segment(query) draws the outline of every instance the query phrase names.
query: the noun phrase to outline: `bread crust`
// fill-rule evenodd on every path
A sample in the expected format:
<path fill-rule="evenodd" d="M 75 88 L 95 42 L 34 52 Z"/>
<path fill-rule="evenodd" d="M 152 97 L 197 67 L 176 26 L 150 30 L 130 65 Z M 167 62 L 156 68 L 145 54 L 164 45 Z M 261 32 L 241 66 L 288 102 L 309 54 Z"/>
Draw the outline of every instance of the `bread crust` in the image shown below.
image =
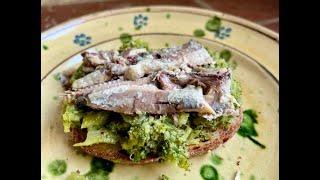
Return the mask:
<path fill-rule="evenodd" d="M 240 108 L 239 114 L 231 123 L 227 128 L 220 128 L 214 132 L 214 136 L 210 141 L 202 142 L 196 145 L 188 145 L 188 149 L 190 157 L 192 157 L 207 153 L 209 150 L 213 150 L 217 148 L 228 140 L 233 137 L 240 127 L 242 120 L 242 111 Z M 93 156 L 105 159 L 112 161 L 116 163 L 125 164 L 145 164 L 157 162 L 161 159 L 158 157 L 149 157 L 145 159 L 138 162 L 134 162 L 130 160 L 129 156 L 121 152 L 121 147 L 118 145 L 97 144 L 92 146 L 80 147 L 86 153 Z M 70 134 L 71 141 L 74 143 L 84 142 L 86 138 L 86 131 L 76 128 L 72 128 Z"/>

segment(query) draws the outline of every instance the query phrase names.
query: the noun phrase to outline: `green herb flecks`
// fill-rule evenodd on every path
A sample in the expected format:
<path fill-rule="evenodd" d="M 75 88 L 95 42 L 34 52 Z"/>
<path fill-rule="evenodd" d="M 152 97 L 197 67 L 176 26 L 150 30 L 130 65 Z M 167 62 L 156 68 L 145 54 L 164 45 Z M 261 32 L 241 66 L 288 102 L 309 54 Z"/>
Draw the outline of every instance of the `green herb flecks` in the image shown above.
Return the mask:
<path fill-rule="evenodd" d="M 237 133 L 241 136 L 244 137 L 246 137 L 250 140 L 255 144 L 264 149 L 266 148 L 266 146 L 262 144 L 252 137 L 257 137 L 258 135 L 257 131 L 256 130 L 254 125 L 258 123 L 257 119 L 258 115 L 257 115 L 256 111 L 252 110 L 253 109 L 248 109 L 243 112 L 243 121 Z"/>
<path fill-rule="evenodd" d="M 65 173 L 67 169 L 67 165 L 65 161 L 66 160 L 54 160 L 56 161 L 52 161 L 48 166 L 48 169 L 50 173 L 54 176 L 58 176 L 63 174 Z"/>
<path fill-rule="evenodd" d="M 196 37 L 201 37 L 205 36 L 205 32 L 201 29 L 196 29 L 195 31 L 194 29 L 193 35 Z"/>
<path fill-rule="evenodd" d="M 213 32 L 215 32 L 219 30 L 221 25 L 221 19 L 219 17 L 215 16 L 211 19 L 209 20 L 208 20 L 205 26 L 206 30 Z"/>
<path fill-rule="evenodd" d="M 169 47 L 169 43 L 165 43 L 165 47 Z"/>
<path fill-rule="evenodd" d="M 53 96 L 53 100 L 58 100 L 58 96 Z"/>
<path fill-rule="evenodd" d="M 83 65 L 80 65 L 77 69 L 72 75 L 70 79 L 70 83 L 72 84 L 75 80 L 79 79 L 85 76 L 86 74 L 83 70 Z"/>
<path fill-rule="evenodd" d="M 118 30 L 121 31 L 124 29 L 122 27 L 118 27 Z"/>
<path fill-rule="evenodd" d="M 200 174 L 203 179 L 206 180 L 217 180 L 220 178 L 218 178 L 219 176 L 217 171 L 213 166 L 209 165 L 203 165 L 200 170 Z"/>
<path fill-rule="evenodd" d="M 171 18 L 171 14 L 167 13 L 166 16 L 167 19 L 170 19 Z"/>
<path fill-rule="evenodd" d="M 219 156 L 215 154 L 212 154 L 211 157 L 211 162 L 216 165 L 220 165 L 221 164 L 223 159 Z"/>
<path fill-rule="evenodd" d="M 145 48 L 148 52 L 149 50 L 149 44 L 147 42 L 143 41 L 140 39 L 132 40 L 131 38 L 131 40 L 122 42 L 121 48 L 120 46 L 118 50 L 121 52 L 122 52 L 127 49 L 130 48 L 135 48 L 139 49 L 140 48 Z"/>
<path fill-rule="evenodd" d="M 150 7 L 146 8 L 146 12 L 150 12 L 150 8 L 148 8 Z"/>

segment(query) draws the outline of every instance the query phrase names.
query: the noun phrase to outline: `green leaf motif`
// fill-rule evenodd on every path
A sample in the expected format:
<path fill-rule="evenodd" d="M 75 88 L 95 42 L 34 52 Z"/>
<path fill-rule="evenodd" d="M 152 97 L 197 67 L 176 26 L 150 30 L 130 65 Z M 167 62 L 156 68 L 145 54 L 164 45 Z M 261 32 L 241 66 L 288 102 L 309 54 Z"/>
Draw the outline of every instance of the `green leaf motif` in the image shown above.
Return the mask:
<path fill-rule="evenodd" d="M 203 179 L 206 180 L 218 180 L 219 178 L 218 172 L 217 171 L 213 166 L 209 165 L 203 165 L 200 170 L 200 174 Z"/>
<path fill-rule="evenodd" d="M 258 137 L 258 134 L 256 130 L 254 125 L 258 123 L 257 119 L 258 117 L 258 116 L 255 110 L 249 109 L 248 109 L 243 112 L 243 122 L 242 122 L 238 131 L 237 134 L 243 137 L 246 137 L 261 148 L 264 149 L 267 147 L 261 143 L 252 137 Z"/>
<path fill-rule="evenodd" d="M 258 136 L 258 134 L 254 126 L 254 122 L 253 118 L 249 115 L 245 113 L 243 115 L 243 121 L 238 132 L 238 134 L 244 137 L 250 136 L 254 136 L 254 137 Z"/>
<path fill-rule="evenodd" d="M 196 37 L 201 37 L 205 36 L 205 32 L 201 29 L 196 29 L 195 31 L 194 29 L 193 35 Z"/>
<path fill-rule="evenodd" d="M 125 44 L 125 43 L 129 43 L 132 39 L 132 36 L 128 33 L 122 33 L 120 36 L 120 38 L 121 42 Z"/>
<path fill-rule="evenodd" d="M 65 173 L 67 169 L 67 165 L 65 161 L 66 160 L 54 160 L 56 161 L 52 161 L 48 166 L 48 169 L 50 173 L 54 176 L 58 176 L 63 174 Z"/>
<path fill-rule="evenodd" d="M 48 46 L 46 45 L 44 45 L 42 46 L 44 50 L 48 50 Z"/>
<path fill-rule="evenodd" d="M 243 112 L 243 113 L 247 114 L 252 117 L 252 119 L 254 123 L 258 123 L 257 118 L 258 116 L 256 111 L 251 109 L 248 109 Z"/>
<path fill-rule="evenodd" d="M 206 30 L 213 32 L 215 32 L 219 30 L 221 25 L 221 19 L 218 17 L 216 16 L 215 15 L 212 19 L 208 20 L 206 24 L 205 25 Z"/>
<path fill-rule="evenodd" d="M 225 49 L 220 52 L 220 57 L 224 59 L 224 60 L 228 62 L 230 59 L 232 55 L 230 51 Z"/>
<path fill-rule="evenodd" d="M 109 178 L 109 173 L 112 172 L 112 171 L 114 167 L 114 163 L 110 161 L 98 158 L 93 158 L 90 165 L 91 169 L 86 174 L 82 175 L 76 172 L 72 172 L 67 178 L 67 180 L 108 180 Z"/>

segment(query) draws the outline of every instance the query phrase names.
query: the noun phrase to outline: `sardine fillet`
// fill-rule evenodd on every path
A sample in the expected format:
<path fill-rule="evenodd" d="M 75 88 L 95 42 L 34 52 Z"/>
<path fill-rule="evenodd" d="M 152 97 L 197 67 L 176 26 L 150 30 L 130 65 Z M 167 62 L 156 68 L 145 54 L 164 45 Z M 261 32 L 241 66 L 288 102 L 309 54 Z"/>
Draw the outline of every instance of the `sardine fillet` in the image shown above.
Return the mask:
<path fill-rule="evenodd" d="M 143 112 L 154 114 L 170 114 L 180 112 L 195 112 L 207 114 L 211 114 L 214 113 L 211 107 L 205 100 L 203 96 L 201 91 L 191 88 L 180 89 L 168 91 L 159 89 L 153 85 L 143 85 L 139 86 L 135 85 L 128 86 L 124 85 L 113 88 L 94 92 L 88 95 L 88 106 L 94 109 L 106 110 L 120 113 L 129 114 L 133 114 Z"/>

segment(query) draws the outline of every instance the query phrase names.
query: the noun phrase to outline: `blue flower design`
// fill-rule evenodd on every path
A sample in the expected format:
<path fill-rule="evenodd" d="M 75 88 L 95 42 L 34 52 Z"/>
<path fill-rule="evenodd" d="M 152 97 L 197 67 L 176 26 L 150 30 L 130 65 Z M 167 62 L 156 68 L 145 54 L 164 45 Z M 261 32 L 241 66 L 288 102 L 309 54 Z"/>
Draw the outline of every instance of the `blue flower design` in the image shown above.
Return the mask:
<path fill-rule="evenodd" d="M 214 33 L 216 34 L 214 34 L 216 38 L 218 38 L 222 40 L 228 37 L 230 37 L 230 34 L 232 30 L 230 27 L 225 27 L 221 26 L 219 30 Z"/>
<path fill-rule="evenodd" d="M 147 25 L 148 19 L 148 17 L 141 14 L 140 14 L 136 16 L 134 16 L 133 23 L 136 30 L 137 28 L 137 30 L 142 28 L 142 27 Z"/>
<path fill-rule="evenodd" d="M 76 35 L 73 41 L 74 43 L 80 45 L 78 46 L 83 46 L 87 45 L 91 43 L 91 37 L 86 35 L 82 33 L 77 35 Z"/>

